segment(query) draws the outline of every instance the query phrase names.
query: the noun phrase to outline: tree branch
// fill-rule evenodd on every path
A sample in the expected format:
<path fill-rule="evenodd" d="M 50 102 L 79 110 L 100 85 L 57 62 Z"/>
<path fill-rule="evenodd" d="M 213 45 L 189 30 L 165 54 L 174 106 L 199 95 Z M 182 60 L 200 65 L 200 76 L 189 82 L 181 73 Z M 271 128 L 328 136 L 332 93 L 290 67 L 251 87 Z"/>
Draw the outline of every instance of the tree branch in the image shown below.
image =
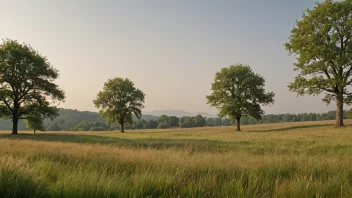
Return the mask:
<path fill-rule="evenodd" d="M 328 92 L 334 93 L 336 92 L 332 89 L 325 88 L 319 87 L 318 88 Z"/>
<path fill-rule="evenodd" d="M 1 97 L 1 99 L 5 104 L 10 111 L 13 112 L 13 110 L 7 101 L 4 97 Z"/>
<path fill-rule="evenodd" d="M 345 81 L 349 80 L 348 79 L 348 76 L 349 78 L 352 71 L 352 65 L 347 72 L 345 77 Z M 352 82 L 352 78 L 348 83 L 347 81 L 347 85 L 351 84 Z"/>
<path fill-rule="evenodd" d="M 324 72 L 328 79 L 331 79 L 331 77 L 327 71 L 328 70 L 324 70 Z"/>

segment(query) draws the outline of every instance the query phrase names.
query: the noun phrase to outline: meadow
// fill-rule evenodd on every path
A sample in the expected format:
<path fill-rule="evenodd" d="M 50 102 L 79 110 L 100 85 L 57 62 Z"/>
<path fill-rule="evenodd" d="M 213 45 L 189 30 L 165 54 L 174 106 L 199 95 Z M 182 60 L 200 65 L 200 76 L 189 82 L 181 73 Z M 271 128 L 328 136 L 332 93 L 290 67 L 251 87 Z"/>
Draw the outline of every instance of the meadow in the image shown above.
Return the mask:
<path fill-rule="evenodd" d="M 0 197 L 352 197 L 352 120 L 345 120 L 345 128 L 333 128 L 333 121 L 288 123 L 242 126 L 242 132 L 234 132 L 235 127 L 210 127 L 186 129 L 148 130 L 131 130 L 124 134 L 117 132 L 41 132 L 33 133 L 20 131 L 20 135 L 10 135 L 8 130 L 0 132 Z"/>

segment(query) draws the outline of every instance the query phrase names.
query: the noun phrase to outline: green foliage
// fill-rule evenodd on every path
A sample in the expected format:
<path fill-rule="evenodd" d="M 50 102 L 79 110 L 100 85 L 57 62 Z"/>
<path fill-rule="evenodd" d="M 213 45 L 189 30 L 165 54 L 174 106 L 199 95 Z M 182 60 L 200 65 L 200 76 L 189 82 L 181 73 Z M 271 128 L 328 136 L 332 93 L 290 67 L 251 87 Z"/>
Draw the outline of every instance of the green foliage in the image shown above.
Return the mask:
<path fill-rule="evenodd" d="M 134 121 L 133 125 L 135 129 L 143 129 L 147 121 L 143 119 L 142 120 L 138 120 Z"/>
<path fill-rule="evenodd" d="M 158 119 L 157 121 L 160 123 L 169 123 L 169 116 L 165 115 L 161 115 Z"/>
<path fill-rule="evenodd" d="M 157 128 L 158 124 L 158 122 L 154 120 L 150 120 L 146 122 L 144 128 L 147 129 L 153 129 Z"/>
<path fill-rule="evenodd" d="M 60 126 L 56 123 L 52 123 L 47 129 L 49 131 L 61 131 L 61 130 Z"/>
<path fill-rule="evenodd" d="M 170 128 L 170 125 L 167 123 L 162 122 L 160 123 L 159 123 L 157 128 L 161 129 L 165 129 Z"/>
<path fill-rule="evenodd" d="M 188 116 L 185 116 L 181 118 L 179 122 L 179 127 L 182 128 L 190 128 L 195 127 L 194 119 L 192 117 Z"/>
<path fill-rule="evenodd" d="M 87 122 L 85 121 L 78 124 L 70 130 L 73 131 L 106 131 L 110 128 L 105 123 L 99 122 Z"/>
<path fill-rule="evenodd" d="M 198 127 L 202 127 L 205 126 L 206 122 L 206 119 L 200 115 L 196 115 L 198 116 L 194 117 L 194 125 Z"/>
<path fill-rule="evenodd" d="M 341 1 L 326 1 L 321 3 L 317 3 L 314 9 L 306 11 L 291 32 L 289 42 L 285 44 L 287 50 L 296 57 L 295 70 L 299 72 L 298 76 L 295 79 L 289 86 L 290 90 L 295 92 L 299 95 L 317 95 L 323 92 L 326 94 L 323 100 L 328 104 L 332 101 L 336 100 L 337 104 L 337 125 L 343 125 L 342 117 L 343 103 L 351 104 L 352 100 L 352 93 L 348 88 L 352 83 L 352 55 L 351 51 L 352 45 L 352 0 L 345 0 Z"/>
<path fill-rule="evenodd" d="M 206 121 L 206 125 L 209 126 L 222 126 L 222 119 L 218 118 L 207 118 Z"/>
<path fill-rule="evenodd" d="M 352 119 L 352 107 L 347 113 L 347 117 L 346 115 L 347 119 Z"/>
<path fill-rule="evenodd" d="M 219 117 L 226 117 L 228 116 L 239 123 L 241 116 L 251 116 L 257 119 L 260 119 L 264 113 L 260 105 L 267 105 L 273 103 L 274 92 L 270 92 L 266 93 L 264 89 L 265 81 L 263 77 L 258 74 L 255 74 L 249 66 L 238 64 L 239 65 L 234 65 L 224 68 L 215 75 L 214 83 L 212 83 L 212 94 L 206 97 L 210 105 L 220 110 Z M 238 123 L 237 129 L 240 130 Z"/>
<path fill-rule="evenodd" d="M 133 114 L 138 118 L 142 117 L 141 116 L 141 109 L 145 107 L 143 106 L 145 94 L 140 90 L 135 88 L 133 82 L 128 79 L 118 78 L 110 79 L 104 84 L 103 91 L 100 91 L 97 96 L 96 100 L 93 101 L 96 107 L 101 110 L 99 112 L 102 117 L 106 117 L 109 124 L 117 122 L 121 125 L 121 132 L 124 132 L 124 123 L 129 122 L 127 123 L 133 124 Z"/>
<path fill-rule="evenodd" d="M 178 127 L 179 123 L 179 118 L 175 116 L 170 116 L 169 119 L 169 124 L 171 128 L 176 127 Z"/>
<path fill-rule="evenodd" d="M 158 124 L 158 128 L 164 128 L 162 129 L 169 128 L 178 127 L 179 119 L 179 118 L 175 116 L 171 116 L 164 115 L 160 116 L 157 120 Z"/>
<path fill-rule="evenodd" d="M 26 44 L 20 44 L 19 42 L 11 40 L 3 40 L 3 42 L 0 46 L 0 111 L 1 117 L 13 119 L 13 134 L 17 134 L 18 120 L 21 119 L 26 119 L 30 117 L 30 115 L 39 115 L 42 117 L 48 117 L 52 118 L 57 116 L 57 109 L 49 104 L 51 103 L 63 101 L 65 97 L 64 93 L 53 81 L 58 78 L 58 71 L 54 68 L 52 66 L 45 57 L 40 54 L 30 46 Z"/>
<path fill-rule="evenodd" d="M 68 131 L 74 130 L 83 131 L 87 131 L 82 129 L 81 124 L 82 123 L 86 122 L 91 126 L 86 130 L 89 131 L 91 127 L 101 126 L 107 130 L 120 130 L 120 126 L 114 122 L 110 127 L 105 124 L 106 120 L 102 118 L 100 118 L 98 113 L 86 111 L 80 111 L 68 109 L 60 109 L 58 117 L 53 120 L 47 119 L 44 120 L 44 125 L 46 129 L 52 124 L 56 123 L 61 130 Z M 336 120 L 336 111 L 330 111 L 326 113 L 313 113 L 291 114 L 265 114 L 260 121 L 250 116 L 243 116 L 241 119 L 241 125 L 251 125 L 267 123 L 293 122 L 308 121 Z M 151 119 L 153 124 L 147 128 L 156 127 L 160 124 L 157 116 L 143 115 L 141 120 L 134 117 L 133 125 L 126 125 L 124 129 L 146 129 L 147 122 Z M 235 125 L 235 122 L 227 118 L 203 118 L 207 121 L 204 126 L 231 126 Z M 182 119 L 175 116 L 168 116 L 169 124 L 170 128 L 179 128 L 179 120 Z M 10 130 L 12 126 L 11 122 L 8 120 L 0 120 L 0 130 Z M 26 130 L 25 122 L 19 122 L 19 130 Z M 343 117 L 345 120 L 349 114 L 345 110 Z M 193 123 L 188 127 L 201 127 L 201 125 L 197 125 Z M 191 117 L 191 121 L 195 119 L 195 117 Z M 181 128 L 186 125 L 181 124 Z M 96 125 L 93 123 L 99 123 Z M 75 129 L 76 127 L 81 129 Z"/>
<path fill-rule="evenodd" d="M 29 117 L 29 118 L 25 120 L 26 123 L 26 127 L 29 129 L 33 130 L 35 134 L 36 129 L 37 130 L 39 130 L 44 131 L 45 129 L 45 128 L 43 124 L 43 118 L 41 118 L 41 117 L 37 115 L 33 115 Z"/>

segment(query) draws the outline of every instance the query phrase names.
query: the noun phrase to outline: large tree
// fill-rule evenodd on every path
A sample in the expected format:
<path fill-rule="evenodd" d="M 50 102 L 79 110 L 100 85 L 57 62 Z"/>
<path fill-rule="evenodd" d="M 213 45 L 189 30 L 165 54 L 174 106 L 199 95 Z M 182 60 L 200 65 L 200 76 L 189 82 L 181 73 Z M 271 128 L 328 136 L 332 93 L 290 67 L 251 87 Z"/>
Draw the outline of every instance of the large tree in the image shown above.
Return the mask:
<path fill-rule="evenodd" d="M 259 120 L 264 113 L 264 112 L 261 108 L 260 104 L 265 105 L 272 104 L 273 102 L 274 92 L 265 92 L 264 85 L 265 87 L 265 81 L 263 77 L 253 72 L 250 66 L 238 64 L 227 67 L 216 73 L 214 82 L 211 87 L 212 91 L 212 95 L 206 96 L 208 104 L 219 109 L 219 117 L 229 117 L 234 120 L 236 120 L 237 130 L 240 131 L 240 120 L 242 116 L 251 116 Z"/>
<path fill-rule="evenodd" d="M 351 104 L 352 100 L 352 91 L 348 88 L 352 85 L 352 80 L 351 76 L 352 72 L 352 0 L 345 0 L 343 1 L 328 1 L 317 3 L 313 10 L 308 9 L 303 15 L 292 30 L 290 35 L 289 42 L 285 44 L 287 50 L 296 57 L 295 70 L 299 72 L 298 76 L 294 80 L 289 86 L 290 90 L 295 92 L 299 95 L 318 95 L 325 92 L 324 102 L 328 104 L 336 100 L 336 121 L 335 126 L 343 126 L 343 104 Z"/>
<path fill-rule="evenodd" d="M 98 93 L 96 100 L 93 101 L 96 107 L 101 110 L 99 112 L 102 117 L 106 117 L 108 124 L 117 123 L 121 124 L 121 132 L 124 132 L 124 124 L 127 122 L 131 124 L 133 123 L 132 117 L 134 113 L 137 118 L 141 118 L 141 109 L 145 107 L 143 106 L 145 95 L 142 91 L 134 87 L 134 83 L 128 79 L 118 78 L 110 79 L 104 84 L 103 90 Z"/>
<path fill-rule="evenodd" d="M 30 119 L 32 115 L 40 115 L 44 117 L 52 117 L 57 115 L 56 106 L 50 106 L 50 104 L 59 102 L 64 100 L 65 96 L 63 90 L 58 87 L 53 81 L 59 77 L 58 71 L 48 62 L 47 58 L 40 54 L 30 46 L 13 40 L 4 40 L 2 44 L 0 44 L 0 113 L 1 117 L 10 118 L 13 122 L 13 127 L 12 134 L 18 134 L 18 121 L 21 119 Z"/>

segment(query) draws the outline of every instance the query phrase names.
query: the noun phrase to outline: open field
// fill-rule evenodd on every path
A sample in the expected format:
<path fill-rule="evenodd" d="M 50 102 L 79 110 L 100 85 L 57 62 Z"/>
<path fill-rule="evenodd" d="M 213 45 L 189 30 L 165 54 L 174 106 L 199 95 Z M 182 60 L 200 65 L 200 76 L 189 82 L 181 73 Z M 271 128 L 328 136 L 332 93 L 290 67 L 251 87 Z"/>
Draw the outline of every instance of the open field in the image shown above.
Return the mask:
<path fill-rule="evenodd" d="M 13 197 L 132 197 L 278 197 L 352 197 L 352 126 L 341 128 L 332 128 L 332 121 L 325 122 L 309 122 L 243 126 L 243 132 L 234 132 L 234 127 L 128 131 L 124 134 L 117 132 L 40 132 L 34 135 L 28 132 L 16 136 L 10 135 L 8 131 L 0 132 L 0 197 L 8 196 Z M 346 125 L 352 125 L 352 120 L 345 120 Z"/>

